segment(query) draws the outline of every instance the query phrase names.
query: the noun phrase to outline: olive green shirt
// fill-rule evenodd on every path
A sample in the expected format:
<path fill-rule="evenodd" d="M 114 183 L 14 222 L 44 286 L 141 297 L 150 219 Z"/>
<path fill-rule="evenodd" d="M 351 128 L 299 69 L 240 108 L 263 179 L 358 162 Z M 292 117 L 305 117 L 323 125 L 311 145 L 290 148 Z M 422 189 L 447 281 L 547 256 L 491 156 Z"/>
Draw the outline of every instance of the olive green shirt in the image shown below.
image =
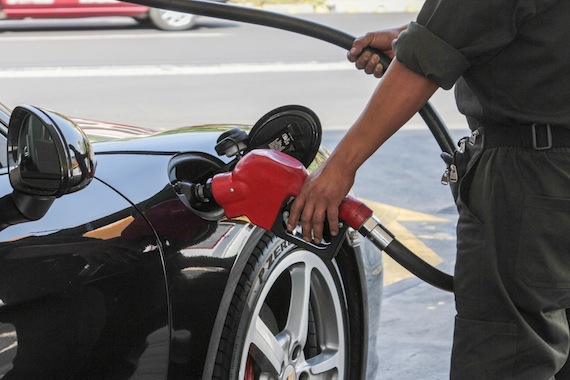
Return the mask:
<path fill-rule="evenodd" d="M 397 59 L 414 71 L 431 79 L 445 90 L 455 86 L 455 94 L 459 110 L 464 114 L 478 119 L 505 124 L 523 124 L 540 123 L 570 126 L 570 0 L 427 0 L 417 18 L 399 37 L 395 44 Z"/>

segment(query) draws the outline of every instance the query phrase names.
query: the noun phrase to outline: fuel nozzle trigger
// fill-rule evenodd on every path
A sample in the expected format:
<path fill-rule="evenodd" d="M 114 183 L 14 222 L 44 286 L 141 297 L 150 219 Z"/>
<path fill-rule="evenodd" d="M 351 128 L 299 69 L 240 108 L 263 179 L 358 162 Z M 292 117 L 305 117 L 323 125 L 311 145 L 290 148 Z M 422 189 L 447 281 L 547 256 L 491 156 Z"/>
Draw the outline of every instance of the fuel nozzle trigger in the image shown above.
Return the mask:
<path fill-rule="evenodd" d="M 289 242 L 314 253 L 326 259 L 332 260 L 338 253 L 346 236 L 346 233 L 349 226 L 341 222 L 339 226 L 339 233 L 335 236 L 330 235 L 328 223 L 325 223 L 323 230 L 323 234 L 324 234 L 322 242 L 318 244 L 313 241 L 309 242 L 305 241 L 298 229 L 290 232 L 286 228 L 291 206 L 293 202 L 291 200 L 284 203 L 277 218 L 276 218 L 271 230 L 275 235 Z"/>

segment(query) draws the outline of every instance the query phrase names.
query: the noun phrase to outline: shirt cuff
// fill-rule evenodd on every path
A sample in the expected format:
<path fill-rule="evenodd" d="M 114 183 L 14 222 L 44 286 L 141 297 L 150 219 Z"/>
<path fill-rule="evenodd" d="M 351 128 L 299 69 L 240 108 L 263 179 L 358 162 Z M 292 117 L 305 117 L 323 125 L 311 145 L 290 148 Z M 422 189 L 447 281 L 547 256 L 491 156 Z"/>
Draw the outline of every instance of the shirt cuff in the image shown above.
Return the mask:
<path fill-rule="evenodd" d="M 468 60 L 456 49 L 423 26 L 413 21 L 406 30 L 400 34 L 394 45 L 397 59 L 401 62 L 408 68 L 415 72 L 428 78 L 444 89 L 450 89 L 461 75 L 471 66 Z"/>

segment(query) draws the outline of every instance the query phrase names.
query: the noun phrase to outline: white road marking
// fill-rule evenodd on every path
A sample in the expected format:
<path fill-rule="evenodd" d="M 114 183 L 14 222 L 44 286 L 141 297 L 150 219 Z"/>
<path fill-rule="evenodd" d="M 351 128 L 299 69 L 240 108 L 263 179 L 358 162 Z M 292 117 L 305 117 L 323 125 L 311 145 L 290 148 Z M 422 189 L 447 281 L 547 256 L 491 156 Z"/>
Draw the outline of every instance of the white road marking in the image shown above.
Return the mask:
<path fill-rule="evenodd" d="M 175 76 L 208 75 L 245 74 L 291 72 L 316 72 L 339 71 L 351 71 L 355 68 L 348 61 L 327 63 L 317 62 L 283 63 L 285 62 L 249 64 L 231 64 L 200 66 L 194 65 L 150 65 L 116 66 L 68 67 L 11 68 L 0 69 L 0 78 L 4 79 L 41 78 L 97 77 L 123 77 L 146 76 Z"/>
<path fill-rule="evenodd" d="M 54 35 L 32 36 L 0 36 L 0 42 L 29 42 L 52 41 L 72 41 L 95 40 L 119 40 L 126 39 L 130 40 L 135 39 L 156 39 L 189 38 L 200 38 L 223 37 L 227 36 L 227 34 L 221 33 L 155 33 L 151 34 L 122 34 L 72 35 Z"/>

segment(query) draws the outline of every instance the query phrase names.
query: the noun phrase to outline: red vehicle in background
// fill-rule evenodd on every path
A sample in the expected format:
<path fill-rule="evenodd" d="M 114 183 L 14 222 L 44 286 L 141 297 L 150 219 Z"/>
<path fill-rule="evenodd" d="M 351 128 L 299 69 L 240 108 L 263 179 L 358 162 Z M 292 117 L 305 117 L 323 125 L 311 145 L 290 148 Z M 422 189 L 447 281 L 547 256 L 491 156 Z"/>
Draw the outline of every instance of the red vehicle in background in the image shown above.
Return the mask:
<path fill-rule="evenodd" d="M 48 18 L 74 18 L 120 16 L 132 17 L 141 22 L 148 21 L 159 29 L 172 31 L 179 30 L 186 30 L 194 28 L 197 16 L 192 14 L 184 13 L 152 8 L 114 0 L 0 0 L 0 19 Z M 219 2 L 225 2 L 228 0 L 213 0 Z"/>

